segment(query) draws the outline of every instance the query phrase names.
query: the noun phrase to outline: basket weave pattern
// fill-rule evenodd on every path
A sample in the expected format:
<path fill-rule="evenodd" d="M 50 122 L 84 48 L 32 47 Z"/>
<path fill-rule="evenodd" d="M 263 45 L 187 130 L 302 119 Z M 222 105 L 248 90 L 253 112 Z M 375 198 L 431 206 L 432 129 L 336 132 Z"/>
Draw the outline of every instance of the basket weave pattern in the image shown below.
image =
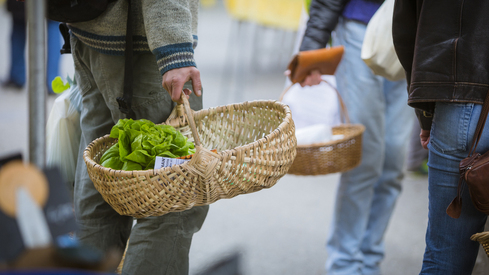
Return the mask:
<path fill-rule="evenodd" d="M 307 145 L 297 145 L 297 155 L 293 163 L 288 172 L 289 174 L 300 175 L 322 175 L 347 171 L 359 165 L 361 161 L 362 151 L 362 137 L 365 127 L 360 124 L 350 124 L 347 108 L 341 96 L 338 92 L 336 88 L 326 81 L 322 80 L 332 87 L 336 92 L 340 106 L 340 115 L 344 123 L 332 128 L 332 135 L 343 135 L 343 139 Z M 283 91 L 279 100 L 280 102 L 292 85 Z"/>
<path fill-rule="evenodd" d="M 253 101 L 207 109 L 195 112 L 190 110 L 187 101 L 185 107 L 186 114 L 192 113 L 190 117 L 180 114 L 166 121 L 196 143 L 196 152 L 191 160 L 183 164 L 166 167 L 157 170 L 131 171 L 114 170 L 100 166 L 99 161 L 104 152 L 110 148 L 118 140 L 105 136 L 97 139 L 88 146 L 84 153 L 84 157 L 90 178 L 104 199 L 108 203 L 120 214 L 138 218 L 163 215 L 167 213 L 186 210 L 194 206 L 207 205 L 224 198 L 230 198 L 272 187 L 280 178 L 286 174 L 296 155 L 296 146 L 295 131 L 289 108 L 280 102 L 272 101 Z M 217 148 L 217 154 L 210 151 Z"/>
<path fill-rule="evenodd" d="M 320 175 L 332 173 L 342 172 L 353 168 L 360 164 L 362 149 L 362 134 L 365 126 L 352 124 L 343 124 L 332 128 L 333 135 L 344 135 L 344 138 L 340 140 L 314 144 L 310 145 L 297 145 L 297 155 L 293 164 L 288 171 L 289 174 L 302 175 Z"/>
<path fill-rule="evenodd" d="M 471 240 L 476 241 L 477 241 L 481 244 L 485 251 L 487 256 L 489 257 L 489 231 L 487 232 L 485 232 L 477 233 L 471 236 Z"/>

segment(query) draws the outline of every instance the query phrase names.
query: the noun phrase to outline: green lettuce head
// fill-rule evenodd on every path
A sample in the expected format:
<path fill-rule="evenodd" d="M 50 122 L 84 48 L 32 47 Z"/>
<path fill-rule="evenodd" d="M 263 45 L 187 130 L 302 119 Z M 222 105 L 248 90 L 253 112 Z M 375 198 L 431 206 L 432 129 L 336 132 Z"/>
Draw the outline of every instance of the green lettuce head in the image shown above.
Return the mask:
<path fill-rule="evenodd" d="M 195 145 L 173 127 L 169 125 L 156 125 L 151 121 L 144 119 L 137 120 L 127 119 L 121 119 L 111 130 L 110 137 L 118 139 L 118 142 L 106 151 L 101 158 L 100 163 L 102 166 L 118 170 L 144 170 L 153 169 L 156 156 L 175 158 L 189 155 L 195 153 Z"/>

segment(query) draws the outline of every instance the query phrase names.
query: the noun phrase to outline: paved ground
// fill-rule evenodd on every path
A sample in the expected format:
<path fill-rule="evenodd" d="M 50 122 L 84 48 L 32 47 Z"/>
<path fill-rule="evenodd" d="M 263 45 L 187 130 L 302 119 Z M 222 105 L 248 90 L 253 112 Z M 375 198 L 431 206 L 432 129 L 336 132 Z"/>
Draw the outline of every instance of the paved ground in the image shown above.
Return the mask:
<path fill-rule="evenodd" d="M 297 275 L 302 274 L 313 275 L 324 274 L 324 263 L 327 256 L 324 247 L 332 212 L 339 174 L 332 175 L 311 177 L 285 176 L 273 188 L 227 200 L 222 200 L 211 205 L 209 214 L 201 231 L 195 235 L 190 254 L 190 272 L 195 274 L 210 264 L 227 255 L 239 251 L 243 275 Z M 243 23 L 238 35 L 239 24 L 231 20 L 222 8 L 203 9 L 200 16 L 199 46 L 196 52 L 198 66 L 201 71 L 205 97 L 204 102 L 205 108 L 234 102 L 259 99 L 277 99 L 283 89 L 284 83 L 283 71 L 290 56 L 295 35 Z M 408 174 L 404 181 L 404 187 L 386 234 L 386 257 L 382 266 L 384 274 L 417 274 L 420 268 L 424 246 L 424 233 L 427 222 L 427 178 Z M 28 121 L 27 90 L 0 89 L 0 156 L 13 152 L 22 152 L 27 156 L 28 145 L 27 130 Z M 10 24 L 8 14 L 0 7 L 0 65 L 0 80 L 7 77 Z M 73 71 L 70 56 L 63 56 L 61 76 L 72 75 Z M 48 102 L 48 111 L 55 97 L 49 97 Z"/>

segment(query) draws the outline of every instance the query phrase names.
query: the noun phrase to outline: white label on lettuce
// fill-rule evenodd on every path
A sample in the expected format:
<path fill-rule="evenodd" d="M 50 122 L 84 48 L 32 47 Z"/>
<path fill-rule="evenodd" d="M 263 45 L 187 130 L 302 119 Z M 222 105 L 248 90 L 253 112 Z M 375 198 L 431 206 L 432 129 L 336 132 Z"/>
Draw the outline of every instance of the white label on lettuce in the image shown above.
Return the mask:
<path fill-rule="evenodd" d="M 189 159 L 179 159 L 171 158 L 156 156 L 154 170 L 159 169 L 165 167 L 182 164 L 187 161 L 189 161 Z"/>

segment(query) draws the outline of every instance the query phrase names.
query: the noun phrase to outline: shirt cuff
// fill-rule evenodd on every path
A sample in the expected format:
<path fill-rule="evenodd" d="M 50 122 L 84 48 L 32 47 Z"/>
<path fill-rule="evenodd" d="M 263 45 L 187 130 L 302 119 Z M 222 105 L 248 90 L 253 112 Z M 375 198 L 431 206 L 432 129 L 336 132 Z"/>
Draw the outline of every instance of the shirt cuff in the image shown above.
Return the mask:
<path fill-rule="evenodd" d="M 415 111 L 418 118 L 419 124 L 422 130 L 430 130 L 431 128 L 432 120 L 433 116 L 432 113 L 429 113 L 425 111 L 418 109 L 415 110 Z"/>
<path fill-rule="evenodd" d="M 196 67 L 194 56 L 194 52 L 192 43 L 181 43 L 177 44 L 173 44 L 161 47 L 158 48 L 152 51 L 156 57 L 158 68 L 162 76 L 168 71 L 174 69 L 185 67 Z"/>

